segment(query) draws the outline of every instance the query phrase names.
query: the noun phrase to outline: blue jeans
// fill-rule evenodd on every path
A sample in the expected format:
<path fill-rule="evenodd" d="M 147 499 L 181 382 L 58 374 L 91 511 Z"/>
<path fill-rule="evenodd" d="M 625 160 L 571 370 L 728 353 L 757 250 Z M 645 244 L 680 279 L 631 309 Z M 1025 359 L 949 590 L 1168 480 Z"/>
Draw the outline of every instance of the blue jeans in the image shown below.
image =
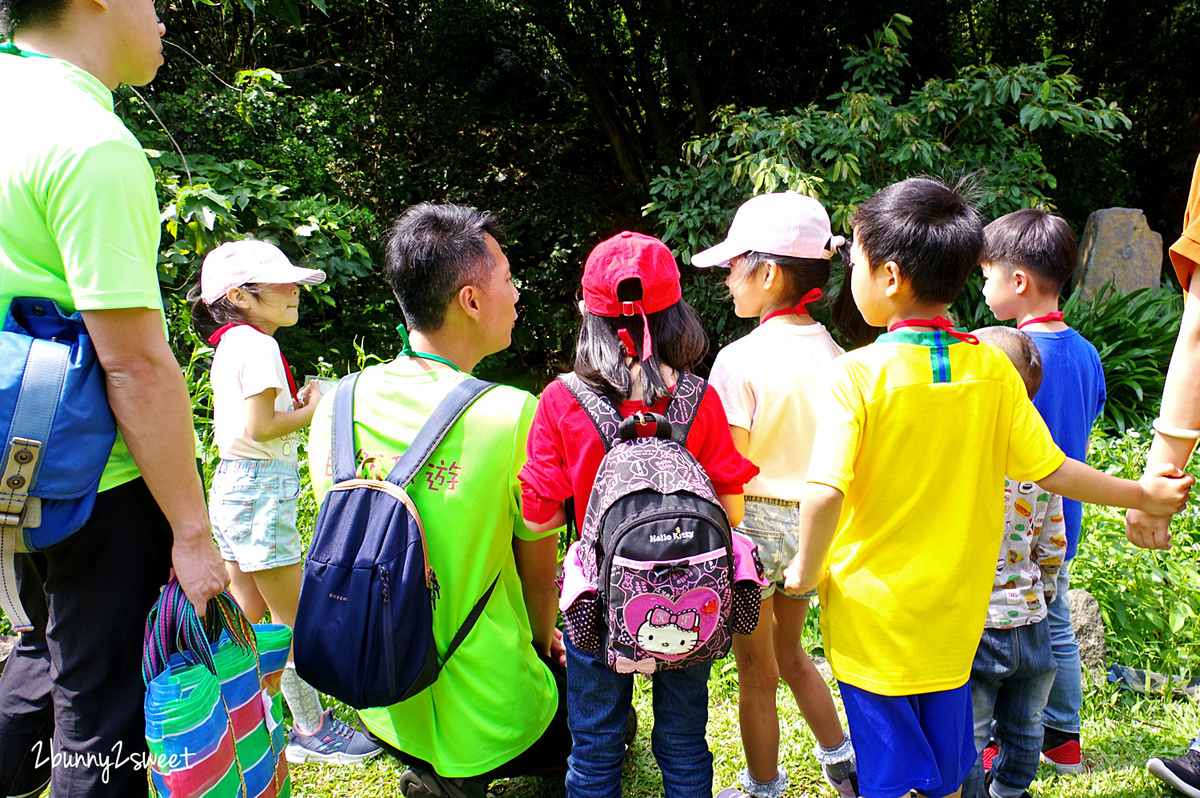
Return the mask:
<path fill-rule="evenodd" d="M 567 639 L 567 715 L 573 743 L 566 778 L 567 795 L 571 798 L 621 798 L 621 774 L 625 753 L 625 728 L 632 702 L 634 675 L 614 673 L 601 661 L 575 648 Z M 713 760 L 705 736 L 708 713 L 708 681 L 710 663 L 652 674 L 654 719 L 652 735 L 652 748 L 662 775 L 664 794 L 669 798 L 712 798 Z"/>
<path fill-rule="evenodd" d="M 999 743 L 999 752 L 993 762 L 993 790 L 1004 798 L 1018 798 L 1035 778 L 1040 756 L 1043 733 L 1041 714 L 1055 678 L 1056 666 L 1051 647 L 1051 633 L 1048 621 L 1006 629 L 985 629 L 972 666 L 971 683 L 976 749 L 980 754 L 992 735 Z M 984 782 L 984 772 L 980 756 L 963 786 L 963 796 L 975 796 Z"/>
<path fill-rule="evenodd" d="M 1081 665 L 1078 645 L 1072 625 L 1067 593 L 1070 586 L 1069 561 L 1060 570 L 1057 577 L 1057 592 L 1055 600 L 1048 605 L 1048 619 L 1052 650 L 1058 667 L 1052 690 L 1043 715 L 1043 724 L 1058 731 L 1079 734 L 1081 724 L 1080 711 L 1082 704 Z"/>

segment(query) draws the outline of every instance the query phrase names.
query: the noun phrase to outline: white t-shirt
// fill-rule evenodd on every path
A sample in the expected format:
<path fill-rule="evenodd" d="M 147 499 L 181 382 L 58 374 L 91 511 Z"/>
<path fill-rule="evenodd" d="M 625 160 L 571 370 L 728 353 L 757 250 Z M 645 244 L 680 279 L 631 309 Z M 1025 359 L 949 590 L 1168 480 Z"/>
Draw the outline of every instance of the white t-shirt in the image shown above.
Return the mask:
<path fill-rule="evenodd" d="M 228 329 L 218 344 L 211 368 L 210 376 L 214 399 L 214 435 L 221 459 L 259 459 L 297 462 L 297 432 L 291 432 L 279 438 L 261 442 L 254 440 L 246 434 L 246 399 L 270 389 L 276 389 L 274 410 L 285 412 L 293 409 L 293 403 L 278 344 L 274 338 L 247 324 Z"/>
<path fill-rule="evenodd" d="M 804 488 L 817 420 L 817 412 L 828 386 L 833 360 L 844 353 L 822 324 L 798 325 L 782 320 L 771 320 L 723 348 L 716 357 L 710 376 L 710 382 L 720 395 L 730 425 L 749 430 L 749 449 L 744 455 L 761 469 L 761 473 L 745 486 L 745 495 L 799 501 Z"/>

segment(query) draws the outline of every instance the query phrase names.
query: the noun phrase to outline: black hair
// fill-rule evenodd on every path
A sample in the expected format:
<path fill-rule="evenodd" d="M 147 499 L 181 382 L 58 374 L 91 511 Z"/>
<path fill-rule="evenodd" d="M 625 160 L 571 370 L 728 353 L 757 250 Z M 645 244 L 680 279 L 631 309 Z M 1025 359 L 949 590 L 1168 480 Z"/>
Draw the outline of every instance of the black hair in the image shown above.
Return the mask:
<path fill-rule="evenodd" d="M 69 5 L 70 0 L 0 0 L 0 33 L 11 38 L 17 31 L 32 27 L 50 28 L 56 26 Z"/>
<path fill-rule="evenodd" d="M 222 326 L 233 323 L 246 323 L 248 319 L 244 310 L 234 305 L 225 295 L 211 303 L 205 303 L 201 297 L 201 285 L 195 284 L 189 290 L 186 298 L 190 304 L 193 327 L 199 336 L 205 341 Z M 254 297 L 260 297 L 262 289 L 260 284 L 249 283 L 238 286 L 244 291 Z"/>
<path fill-rule="evenodd" d="M 784 279 L 786 289 L 783 298 L 789 305 L 795 305 L 811 288 L 824 288 L 830 276 L 830 261 L 822 258 L 803 258 L 752 251 L 742 256 L 745 271 L 742 279 L 750 278 L 768 263 L 775 263 Z"/>
<path fill-rule="evenodd" d="M 889 260 L 897 264 L 901 273 L 910 283 L 913 296 L 917 301 L 949 304 L 958 296 L 972 271 L 979 266 L 984 246 L 984 236 L 979 216 L 969 197 L 974 189 L 968 177 L 952 187 L 935 178 L 924 176 L 909 178 L 884 188 L 863 203 L 851 217 L 855 237 L 874 270 Z"/>
<path fill-rule="evenodd" d="M 985 246 L 981 261 L 1010 271 L 1022 267 L 1030 272 L 1042 291 L 1058 295 L 1075 270 L 1077 258 L 1077 242 L 1067 222 L 1062 218 L 1043 210 L 1030 208 L 1016 211 L 996 219 L 984 228 Z"/>
<path fill-rule="evenodd" d="M 1012 327 L 1002 326 L 990 326 L 975 330 L 971 333 L 981 341 L 996 346 L 1010 359 L 1025 383 L 1029 398 L 1033 399 L 1040 387 L 1043 377 L 1043 368 L 1039 351 L 1035 343 L 1029 335 Z"/>
<path fill-rule="evenodd" d="M 411 207 L 392 224 L 386 247 L 385 277 L 399 303 L 408 328 L 433 333 L 442 327 L 449 304 L 462 287 L 484 278 L 494 264 L 484 234 L 499 240 L 502 234 L 498 221 L 492 213 L 460 205 L 422 203 Z"/>
<path fill-rule="evenodd" d="M 829 280 L 831 269 L 830 259 L 802 258 L 752 251 L 744 256 L 745 279 L 755 274 L 766 263 L 773 262 L 778 266 L 787 286 L 785 301 L 793 306 L 812 288 L 824 288 Z M 842 287 L 832 302 L 831 316 L 832 324 L 856 346 L 872 343 L 881 330 L 867 325 L 854 302 L 850 287 L 849 246 L 848 242 L 837 249 L 844 266 Z"/>
<path fill-rule="evenodd" d="M 581 320 L 573 371 L 590 387 L 617 403 L 628 400 L 633 392 L 633 380 L 625 346 L 618 335 L 618 329 L 625 329 L 640 353 L 643 336 L 643 322 L 641 316 L 604 317 L 585 311 Z M 648 406 L 672 394 L 660 371 L 664 365 L 678 372 L 692 371 L 707 353 L 708 339 L 698 315 L 693 308 L 681 299 L 666 309 L 646 315 L 653 351 L 647 360 L 641 362 L 640 377 L 641 401 Z M 632 278 L 620 282 L 617 287 L 617 298 L 621 301 L 635 301 L 642 298 L 640 279 Z"/>
<path fill-rule="evenodd" d="M 874 342 L 885 329 L 869 325 L 863 317 L 854 300 L 851 287 L 853 263 L 850 254 L 852 242 L 848 239 L 838 250 L 843 263 L 842 285 L 831 309 L 831 320 L 835 328 L 845 335 L 853 347 L 863 346 Z"/>

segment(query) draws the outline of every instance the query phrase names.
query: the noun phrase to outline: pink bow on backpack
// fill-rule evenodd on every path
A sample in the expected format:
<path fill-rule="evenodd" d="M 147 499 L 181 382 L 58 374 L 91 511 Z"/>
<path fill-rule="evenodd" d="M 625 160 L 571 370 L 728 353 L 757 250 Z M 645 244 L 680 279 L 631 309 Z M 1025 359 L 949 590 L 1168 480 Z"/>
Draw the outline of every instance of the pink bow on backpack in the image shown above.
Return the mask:
<path fill-rule="evenodd" d="M 648 658 L 636 661 L 625 657 L 618 657 L 614 665 L 615 672 L 620 673 L 640 673 L 648 675 L 653 674 L 656 669 L 656 661 L 652 658 Z"/>
<path fill-rule="evenodd" d="M 697 627 L 698 615 L 695 610 L 685 611 L 676 615 L 671 613 L 666 607 L 659 606 L 653 609 L 648 620 L 651 626 L 659 627 L 669 625 L 675 625 L 682 629 L 691 631 Z"/>

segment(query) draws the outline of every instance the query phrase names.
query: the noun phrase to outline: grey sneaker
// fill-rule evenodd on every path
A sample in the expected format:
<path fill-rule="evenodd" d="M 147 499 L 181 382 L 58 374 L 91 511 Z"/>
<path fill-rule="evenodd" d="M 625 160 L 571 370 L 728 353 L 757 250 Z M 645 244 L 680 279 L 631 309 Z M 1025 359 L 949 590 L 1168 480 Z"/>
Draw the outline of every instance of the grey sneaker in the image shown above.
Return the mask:
<path fill-rule="evenodd" d="M 486 798 L 489 782 L 481 777 L 459 778 L 448 778 L 418 767 L 414 767 L 404 771 L 401 775 L 399 784 L 400 794 L 406 798 Z"/>
<path fill-rule="evenodd" d="M 821 770 L 825 779 L 841 798 L 858 798 L 858 785 L 855 759 L 850 759 L 833 763 L 821 763 Z"/>
<path fill-rule="evenodd" d="M 1148 761 L 1147 768 L 1150 773 L 1160 779 L 1178 792 L 1190 798 L 1200 798 L 1200 751 L 1190 750 L 1185 755 L 1172 759 L 1153 758 Z"/>
<path fill-rule="evenodd" d="M 308 762 L 317 762 L 329 764 L 358 764 L 379 754 L 381 750 L 364 732 L 353 728 L 335 717 L 331 709 L 326 709 L 322 716 L 322 721 L 317 731 L 310 735 L 302 735 L 293 727 L 289 732 L 289 743 L 285 750 L 286 760 L 292 764 L 302 764 Z"/>

